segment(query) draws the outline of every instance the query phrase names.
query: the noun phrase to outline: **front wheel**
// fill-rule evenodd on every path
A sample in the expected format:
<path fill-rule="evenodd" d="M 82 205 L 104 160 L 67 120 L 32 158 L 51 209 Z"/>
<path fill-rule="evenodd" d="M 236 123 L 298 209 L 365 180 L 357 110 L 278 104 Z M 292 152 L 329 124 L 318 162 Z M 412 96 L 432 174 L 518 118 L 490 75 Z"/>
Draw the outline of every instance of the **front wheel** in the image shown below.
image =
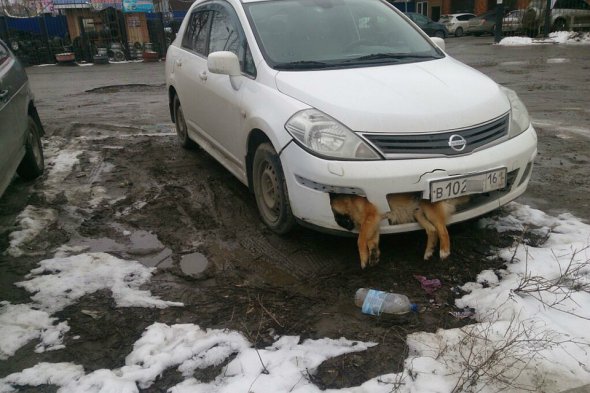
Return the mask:
<path fill-rule="evenodd" d="M 295 223 L 295 219 L 291 211 L 286 184 L 279 157 L 273 147 L 268 143 L 264 143 L 259 145 L 255 153 L 253 161 L 253 183 L 254 193 L 259 212 L 264 223 L 274 232 L 278 234 L 286 234 L 292 229 Z"/>
<path fill-rule="evenodd" d="M 188 133 L 188 129 L 185 118 L 183 109 L 180 103 L 178 96 L 174 96 L 174 114 L 175 126 L 178 139 L 181 146 L 186 149 L 191 149 L 195 147 L 196 143 L 189 138 Z"/>
<path fill-rule="evenodd" d="M 463 29 L 460 27 L 458 27 L 455 31 L 455 35 L 456 37 L 460 37 L 463 36 Z"/>
<path fill-rule="evenodd" d="M 17 169 L 17 172 L 19 176 L 26 180 L 33 180 L 42 174 L 44 169 L 44 159 L 41 138 L 41 128 L 37 121 L 30 115 L 28 117 L 28 124 L 25 148 L 25 154 Z"/>
<path fill-rule="evenodd" d="M 554 32 L 561 31 L 565 31 L 566 29 L 566 23 L 564 19 L 556 19 L 552 27 L 552 31 Z"/>

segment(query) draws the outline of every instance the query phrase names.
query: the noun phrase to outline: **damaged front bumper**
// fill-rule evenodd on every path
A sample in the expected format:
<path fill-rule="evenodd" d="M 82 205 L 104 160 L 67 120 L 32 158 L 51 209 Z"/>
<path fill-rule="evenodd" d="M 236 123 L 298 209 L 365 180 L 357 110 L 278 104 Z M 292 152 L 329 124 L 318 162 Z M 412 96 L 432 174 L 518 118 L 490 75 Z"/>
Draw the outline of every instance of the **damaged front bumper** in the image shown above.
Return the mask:
<path fill-rule="evenodd" d="M 280 154 L 287 185 L 292 212 L 302 224 L 329 230 L 344 231 L 335 221 L 330 205 L 329 193 L 358 194 L 366 196 L 382 213 L 389 211 L 387 195 L 394 193 L 416 193 L 428 198 L 431 181 L 484 172 L 497 168 L 507 168 L 507 186 L 503 189 L 483 194 L 471 195 L 470 202 L 462 206 L 449 220 L 449 224 L 470 219 L 484 214 L 510 202 L 525 192 L 532 172 L 533 162 L 537 152 L 537 136 L 532 124 L 525 132 L 500 144 L 464 156 L 395 160 L 363 161 L 340 161 L 326 160 L 313 156 L 294 143 L 289 144 Z M 381 224 L 381 233 L 405 232 L 420 229 L 417 223 L 391 225 L 385 219 Z"/>

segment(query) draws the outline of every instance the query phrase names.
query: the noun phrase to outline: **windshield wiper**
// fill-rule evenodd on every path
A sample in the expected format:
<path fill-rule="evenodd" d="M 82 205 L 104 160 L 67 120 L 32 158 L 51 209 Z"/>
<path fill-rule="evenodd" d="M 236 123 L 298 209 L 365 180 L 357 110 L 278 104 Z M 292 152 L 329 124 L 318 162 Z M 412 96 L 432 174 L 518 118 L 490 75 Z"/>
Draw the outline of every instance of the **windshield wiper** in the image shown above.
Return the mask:
<path fill-rule="evenodd" d="M 279 63 L 274 66 L 275 69 L 287 70 L 298 69 L 314 69 L 332 67 L 333 65 L 327 63 L 315 61 L 299 60 L 301 61 L 296 61 L 283 63 Z"/>
<path fill-rule="evenodd" d="M 441 58 L 436 56 L 430 55 L 422 55 L 405 53 L 374 53 L 376 54 L 371 54 L 348 60 L 350 62 L 370 60 L 379 60 L 383 59 L 387 60 L 392 59 L 396 60 L 409 59 L 432 59 Z"/>

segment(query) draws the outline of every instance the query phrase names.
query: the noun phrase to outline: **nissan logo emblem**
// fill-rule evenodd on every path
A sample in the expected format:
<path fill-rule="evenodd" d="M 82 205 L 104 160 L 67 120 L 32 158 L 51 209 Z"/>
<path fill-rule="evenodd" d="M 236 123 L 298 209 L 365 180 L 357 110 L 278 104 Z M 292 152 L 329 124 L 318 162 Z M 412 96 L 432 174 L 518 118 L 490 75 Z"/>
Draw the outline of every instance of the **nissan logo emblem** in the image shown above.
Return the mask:
<path fill-rule="evenodd" d="M 460 152 L 464 150 L 467 144 L 467 142 L 463 136 L 456 134 L 454 134 L 450 136 L 448 144 L 454 151 Z"/>

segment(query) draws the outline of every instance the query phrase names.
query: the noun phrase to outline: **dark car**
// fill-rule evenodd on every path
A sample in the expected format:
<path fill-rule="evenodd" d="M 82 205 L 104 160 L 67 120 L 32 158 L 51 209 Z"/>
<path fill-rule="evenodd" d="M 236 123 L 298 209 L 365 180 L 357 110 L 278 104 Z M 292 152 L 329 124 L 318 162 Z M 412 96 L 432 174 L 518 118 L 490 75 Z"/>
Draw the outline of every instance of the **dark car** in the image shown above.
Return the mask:
<path fill-rule="evenodd" d="M 4 192 L 16 173 L 25 180 L 31 180 L 42 174 L 44 167 L 44 161 L 41 138 L 44 133 L 37 111 L 34 105 L 33 97 L 25 70 L 4 42 L 0 40 L 0 196 Z"/>
<path fill-rule="evenodd" d="M 496 10 L 492 10 L 469 20 L 469 22 L 465 32 L 467 34 L 479 36 L 485 34 L 489 34 L 494 35 L 496 26 Z"/>
<path fill-rule="evenodd" d="M 416 13 L 409 12 L 405 14 L 428 35 L 432 37 L 436 37 L 445 38 L 448 36 L 448 31 L 445 25 L 441 23 L 432 21 L 431 19 L 424 15 Z"/>

